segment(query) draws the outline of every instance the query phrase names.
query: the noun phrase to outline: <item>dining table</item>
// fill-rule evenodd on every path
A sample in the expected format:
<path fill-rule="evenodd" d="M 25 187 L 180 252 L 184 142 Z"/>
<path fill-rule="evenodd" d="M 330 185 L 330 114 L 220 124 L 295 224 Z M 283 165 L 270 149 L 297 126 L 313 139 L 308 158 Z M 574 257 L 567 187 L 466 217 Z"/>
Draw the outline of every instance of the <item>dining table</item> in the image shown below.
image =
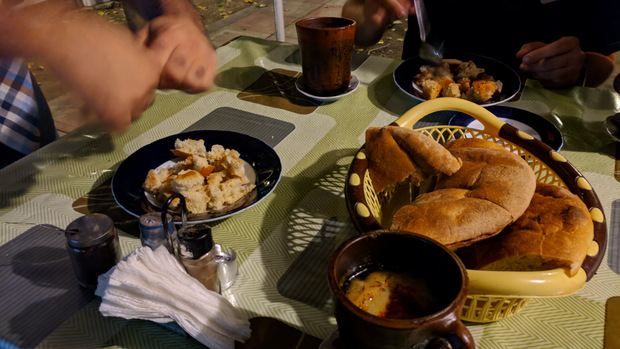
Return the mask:
<path fill-rule="evenodd" d="M 164 137 L 197 130 L 233 131 L 259 139 L 276 152 L 281 162 L 281 173 L 274 190 L 252 207 L 220 220 L 209 221 L 215 243 L 235 251 L 239 277 L 222 294 L 251 321 L 252 338 L 238 347 L 309 348 L 324 347 L 337 328 L 327 276 L 328 259 L 340 244 L 358 234 L 347 209 L 344 191 L 349 166 L 364 141 L 367 127 L 388 125 L 420 102 L 396 87 L 393 73 L 402 60 L 354 53 L 351 68 L 360 85 L 353 92 L 335 100 L 317 100 L 302 94 L 295 86 L 301 71 L 301 56 L 297 44 L 242 36 L 217 49 L 218 65 L 216 81 L 211 90 L 193 95 L 173 90 L 158 90 L 152 105 L 123 133 L 108 133 L 95 124 L 86 124 L 0 171 L 0 348 L 152 348 L 167 347 L 199 348 L 203 345 L 177 327 L 146 321 L 103 316 L 98 309 L 102 299 L 79 285 L 72 270 L 62 230 L 79 217 L 93 213 L 104 213 L 113 219 L 119 238 L 122 255 L 127 256 L 141 246 L 138 218 L 117 203 L 111 187 L 117 169 L 134 152 Z M 606 133 L 603 122 L 607 116 L 620 112 L 620 93 L 610 90 L 578 86 L 560 89 L 545 89 L 538 81 L 526 79 L 518 96 L 500 104 L 533 112 L 553 124 L 562 134 L 563 142 L 559 153 L 574 165 L 592 185 L 603 207 L 607 232 L 607 250 L 596 274 L 577 292 L 569 296 L 534 298 L 519 313 L 498 321 L 483 323 L 465 322 L 478 348 L 600 348 L 618 337 L 620 321 L 620 146 Z M 456 112 L 441 111 L 419 120 L 416 127 L 446 124 Z"/>

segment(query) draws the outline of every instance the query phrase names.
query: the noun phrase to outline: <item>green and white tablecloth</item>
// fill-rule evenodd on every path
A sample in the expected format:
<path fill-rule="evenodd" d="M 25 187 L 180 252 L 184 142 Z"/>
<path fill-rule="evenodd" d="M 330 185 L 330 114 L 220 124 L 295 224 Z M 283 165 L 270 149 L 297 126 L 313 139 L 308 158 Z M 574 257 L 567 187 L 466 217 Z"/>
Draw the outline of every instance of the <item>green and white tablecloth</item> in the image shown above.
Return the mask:
<path fill-rule="evenodd" d="M 200 347 L 199 343 L 153 323 L 101 317 L 97 309 L 99 300 L 76 288 L 71 268 L 53 270 L 65 284 L 43 277 L 53 258 L 67 260 L 62 234 L 36 231 L 36 224 L 50 224 L 65 228 L 73 219 L 89 212 L 104 212 L 113 217 L 119 228 L 123 253 L 128 254 L 140 245 L 136 219 L 126 214 L 114 203 L 109 184 L 117 166 L 132 152 L 162 137 L 181 132 L 199 123 L 205 128 L 238 130 L 242 122 L 226 122 L 228 116 L 248 120 L 257 115 L 291 126 L 284 130 L 284 136 L 274 147 L 283 164 L 282 177 L 275 191 L 258 205 L 232 217 L 212 224 L 215 242 L 236 250 L 241 276 L 224 295 L 250 318 L 261 316 L 273 317 L 316 337 L 327 338 L 336 326 L 331 314 L 328 285 L 324 278 L 326 260 L 338 244 L 355 233 L 347 212 L 343 191 L 345 177 L 352 157 L 364 141 L 364 131 L 370 126 L 387 125 L 418 102 L 400 91 L 393 82 L 392 73 L 401 61 L 377 57 L 356 57 L 357 66 L 353 72 L 360 81 L 359 89 L 333 104 L 311 103 L 295 90 L 294 82 L 301 69 L 296 45 L 250 38 L 241 38 L 218 49 L 219 66 L 217 83 L 209 92 L 193 95 L 170 91 L 159 91 L 154 104 L 123 134 L 105 135 L 96 127 L 83 127 L 0 172 L 0 242 L 2 279 L 11 281 L 0 284 L 0 301 L 5 305 L 21 302 L 21 306 L 0 315 L 0 338 L 17 345 L 60 348 L 83 347 Z M 595 277 L 577 294 L 564 298 L 534 299 L 523 311 L 512 317 L 492 324 L 467 324 L 479 348 L 597 348 L 602 347 L 606 299 L 620 295 L 620 275 L 611 270 L 606 257 Z M 583 88 L 549 91 L 529 80 L 519 101 L 504 104 L 538 113 L 559 127 L 566 139 L 561 153 L 585 175 L 599 196 L 609 222 L 612 203 L 620 198 L 620 183 L 613 178 L 615 146 L 603 129 L 602 119 L 620 110 L 620 98 L 612 91 Z M 48 317 L 53 326 L 38 332 L 27 326 L 31 317 Z M 55 314 L 53 303 L 74 305 L 63 318 Z M 276 130 L 256 125 L 262 139 L 269 139 Z M 609 236 L 609 249 L 618 248 L 618 237 Z M 21 289 L 31 290 L 26 298 Z"/>

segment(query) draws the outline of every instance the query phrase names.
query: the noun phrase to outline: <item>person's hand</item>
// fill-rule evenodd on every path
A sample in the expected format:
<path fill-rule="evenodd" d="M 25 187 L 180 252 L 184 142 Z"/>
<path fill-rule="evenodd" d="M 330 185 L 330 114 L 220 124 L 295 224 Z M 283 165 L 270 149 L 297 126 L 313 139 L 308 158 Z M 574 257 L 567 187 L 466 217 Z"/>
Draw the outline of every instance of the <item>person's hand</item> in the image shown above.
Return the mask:
<path fill-rule="evenodd" d="M 368 46 L 377 42 L 381 37 L 386 27 L 395 20 L 404 17 L 409 14 L 414 14 L 415 10 L 413 5 L 412 0 L 347 0 L 343 6 L 342 15 L 344 17 L 353 19 L 357 22 L 356 35 L 356 43 L 363 46 Z"/>
<path fill-rule="evenodd" d="M 575 37 L 563 37 L 552 43 L 548 44 L 540 42 L 527 43 L 517 52 L 516 57 L 523 60 L 519 68 L 523 71 L 531 73 L 534 78 L 540 81 L 544 86 L 551 87 L 565 87 L 575 84 L 579 77 L 584 64 L 586 55 L 581 49 L 579 39 Z"/>
<path fill-rule="evenodd" d="M 214 49 L 207 37 L 201 24 L 199 26 L 196 20 L 187 16 L 169 15 L 162 15 L 152 20 L 143 28 L 137 34 L 139 40 L 143 41 L 150 53 L 159 63 L 162 68 L 159 84 L 159 88 L 166 89 L 168 88 L 182 90 L 189 93 L 196 93 L 208 90 L 213 84 L 217 67 L 217 57 Z"/>
<path fill-rule="evenodd" d="M 376 25 L 380 25 L 384 27 L 395 20 L 402 18 L 410 14 L 414 14 L 415 10 L 411 0 L 366 0 L 364 3 L 364 13 L 367 20 Z"/>
<path fill-rule="evenodd" d="M 0 4 L 0 51 L 10 56 L 18 56 L 36 60 L 45 65 L 59 77 L 83 103 L 89 115 L 95 114 L 104 127 L 113 131 L 122 131 L 152 103 L 162 67 L 148 54 L 146 49 L 127 29 L 84 11 L 74 3 L 62 0 L 40 2 L 34 5 L 18 9 L 4 7 Z"/>
<path fill-rule="evenodd" d="M 107 129 L 111 131 L 123 131 L 135 120 L 139 118 L 152 102 L 158 85 L 160 68 L 157 62 L 150 57 L 139 42 L 130 43 L 111 37 L 110 42 L 100 39 L 83 44 L 83 49 L 78 62 L 69 62 L 65 65 L 56 68 L 59 72 L 61 77 L 84 102 L 85 111 L 94 114 L 99 122 Z"/>

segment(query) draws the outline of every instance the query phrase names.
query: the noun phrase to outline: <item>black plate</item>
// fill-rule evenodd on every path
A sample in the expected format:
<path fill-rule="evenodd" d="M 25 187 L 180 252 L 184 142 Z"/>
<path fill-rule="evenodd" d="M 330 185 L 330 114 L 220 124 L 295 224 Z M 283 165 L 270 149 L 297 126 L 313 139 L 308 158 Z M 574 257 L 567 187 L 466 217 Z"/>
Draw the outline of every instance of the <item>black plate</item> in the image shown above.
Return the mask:
<path fill-rule="evenodd" d="M 561 133 L 557 127 L 547 120 L 536 114 L 522 109 L 504 106 L 491 106 L 485 108 L 503 121 L 523 131 L 540 140 L 553 149 L 557 151 L 562 147 L 563 141 Z M 462 113 L 457 113 L 449 120 L 449 125 L 460 126 L 483 130 L 482 124 L 468 114 Z"/>
<path fill-rule="evenodd" d="M 188 215 L 187 220 L 193 223 L 199 223 L 219 220 L 243 211 L 257 204 L 274 190 L 280 179 L 282 169 L 281 162 L 276 152 L 262 141 L 244 134 L 228 131 L 200 130 L 172 135 L 153 142 L 137 150 L 121 163 L 112 179 L 111 188 L 115 199 L 119 206 L 133 216 L 138 217 L 149 211 L 161 211 L 158 207 L 153 206 L 146 198 L 142 185 L 150 169 L 154 169 L 166 162 L 175 158 L 170 150 L 174 148 L 175 139 L 203 139 L 208 150 L 215 144 L 219 144 L 228 149 L 235 149 L 240 153 L 240 157 L 254 168 L 256 176 L 256 188 L 242 199 L 218 213 L 208 212 Z M 175 221 L 180 222 L 180 217 L 173 213 Z"/>
<path fill-rule="evenodd" d="M 512 69 L 504 63 L 488 57 L 466 53 L 451 53 L 444 55 L 445 58 L 454 59 L 458 59 L 462 61 L 467 61 L 471 60 L 475 63 L 477 67 L 485 69 L 485 72 L 493 76 L 494 79 L 502 82 L 503 86 L 500 100 L 480 105 L 482 106 L 489 106 L 501 103 L 511 99 L 520 91 L 521 85 L 521 80 L 518 74 Z M 401 63 L 395 70 L 393 74 L 394 81 L 401 91 L 414 98 L 421 101 L 426 101 L 418 91 L 413 88 L 413 77 L 421 71 L 419 67 L 430 64 L 417 56 L 408 59 Z"/>

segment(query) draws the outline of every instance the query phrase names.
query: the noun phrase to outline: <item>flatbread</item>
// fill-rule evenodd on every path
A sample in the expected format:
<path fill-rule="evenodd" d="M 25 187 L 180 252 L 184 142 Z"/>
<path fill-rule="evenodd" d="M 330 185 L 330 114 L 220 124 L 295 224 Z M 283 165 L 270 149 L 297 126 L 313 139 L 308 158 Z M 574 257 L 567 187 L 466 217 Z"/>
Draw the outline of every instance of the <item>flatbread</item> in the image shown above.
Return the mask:
<path fill-rule="evenodd" d="M 439 143 L 430 137 L 409 128 L 394 126 L 386 126 L 381 128 L 375 127 L 368 128 L 366 132 L 366 153 L 369 163 L 369 169 L 375 192 L 381 192 L 386 188 L 397 184 L 409 179 L 414 185 L 418 185 L 425 179 L 433 175 L 443 174 L 450 175 L 457 171 L 460 166 L 459 161 Z"/>
<path fill-rule="evenodd" d="M 417 169 L 406 152 L 398 145 L 387 128 L 372 127 L 367 129 L 366 134 L 366 154 L 369 163 L 368 167 L 375 192 L 379 193 L 389 186 L 402 182 L 418 170 Z"/>
<path fill-rule="evenodd" d="M 493 203 L 483 199 L 468 197 L 470 191 L 465 189 L 448 188 L 419 195 L 410 205 L 405 206 L 398 210 L 393 219 L 390 230 L 395 230 L 416 233 L 429 237 L 453 249 L 468 245 L 480 240 L 485 239 L 501 232 L 503 228 L 511 222 L 511 215 L 508 211 Z"/>
<path fill-rule="evenodd" d="M 568 190 L 556 185 L 539 183 L 530 205 L 520 218 L 495 237 L 475 244 L 477 259 L 475 268 L 486 270 L 546 270 L 562 267 L 567 268 L 571 276 L 575 275 L 586 256 L 589 245 L 593 239 L 593 223 L 587 207 L 579 198 Z"/>

